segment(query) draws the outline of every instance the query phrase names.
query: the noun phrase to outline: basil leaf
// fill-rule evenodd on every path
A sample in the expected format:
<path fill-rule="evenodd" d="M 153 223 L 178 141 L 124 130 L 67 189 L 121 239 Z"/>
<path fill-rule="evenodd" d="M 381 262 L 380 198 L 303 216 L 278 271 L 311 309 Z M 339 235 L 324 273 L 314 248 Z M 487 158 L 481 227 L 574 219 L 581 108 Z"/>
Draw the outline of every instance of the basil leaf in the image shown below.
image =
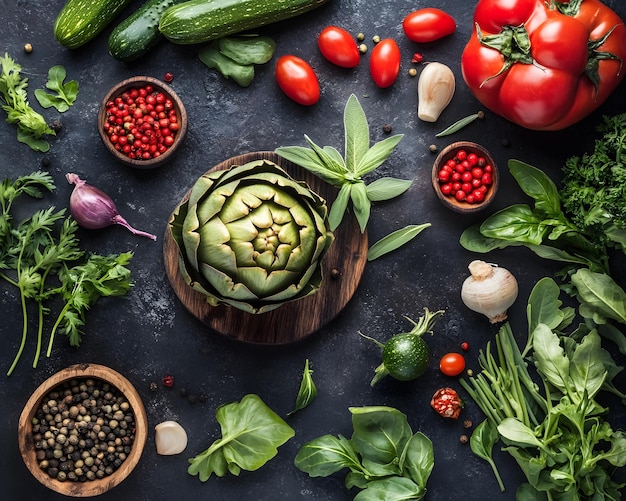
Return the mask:
<path fill-rule="evenodd" d="M 364 232 L 370 215 L 371 203 L 367 195 L 366 185 L 361 181 L 350 185 L 350 195 L 355 214 L 362 233 Z"/>
<path fill-rule="evenodd" d="M 243 65 L 224 55 L 219 49 L 219 42 L 217 41 L 200 49 L 198 55 L 199 59 L 209 68 L 218 70 L 225 78 L 232 78 L 239 86 L 246 87 L 252 83 L 254 76 L 254 65 Z"/>
<path fill-rule="evenodd" d="M 490 238 L 483 235 L 480 231 L 480 225 L 472 225 L 465 230 L 461 235 L 460 240 L 460 244 L 467 250 L 480 253 L 487 253 L 493 250 L 500 249 L 515 245 L 521 245 L 523 244 L 508 241 L 496 238 Z"/>
<path fill-rule="evenodd" d="M 242 398 L 240 402 L 231 403 L 220 406 L 216 412 L 216 418 L 221 427 L 222 437 L 214 442 L 209 448 L 195 457 L 190 459 L 189 474 L 194 475 L 199 474 L 200 480 L 205 481 L 214 473 L 218 476 L 223 476 L 227 473 L 223 470 L 224 462 L 218 456 L 222 454 L 228 466 L 228 471 L 235 473 L 241 469 L 254 472 L 277 454 L 277 448 L 294 436 L 295 432 L 288 424 L 268 407 L 257 395 L 249 394 Z"/>
<path fill-rule="evenodd" d="M 367 258 L 368 261 L 372 261 L 396 249 L 409 242 L 425 229 L 432 225 L 429 223 L 418 225 L 410 225 L 395 231 L 382 238 L 370 247 Z"/>
<path fill-rule="evenodd" d="M 356 451 L 351 442 L 341 435 L 337 437 L 330 435 L 324 435 L 308 442 L 303 445 L 296 455 L 294 462 L 297 468 L 313 477 L 326 477 L 335 473 L 346 467 L 358 472 L 362 469 Z"/>
<path fill-rule="evenodd" d="M 547 229 L 543 224 L 543 219 L 539 217 L 531 210 L 529 206 L 522 204 L 517 204 L 505 208 L 488 217 L 480 226 L 480 231 L 484 236 L 494 238 L 528 244 L 533 244 L 537 245 L 541 244 Z"/>
<path fill-rule="evenodd" d="M 369 148 L 370 141 L 369 136 L 369 126 L 364 111 L 355 95 L 351 94 L 346 104 L 344 111 L 345 145 L 346 166 L 349 171 L 355 173 L 357 172 L 357 168 Z"/>
<path fill-rule="evenodd" d="M 422 433 L 418 432 L 413 435 L 408 441 L 404 449 L 400 458 L 400 465 L 403 475 L 407 476 L 413 480 L 421 489 L 426 489 L 427 482 L 434 466 L 434 452 L 431 440 Z"/>
<path fill-rule="evenodd" d="M 501 436 L 514 443 L 525 446 L 527 445 L 541 448 L 542 444 L 536 437 L 531 429 L 516 418 L 507 417 L 503 419 L 501 423 L 496 427 Z"/>
<path fill-rule="evenodd" d="M 402 194 L 408 190 L 412 184 L 412 180 L 405 180 L 388 177 L 384 177 L 376 180 L 366 186 L 369 200 L 373 202 L 389 200 Z"/>
<path fill-rule="evenodd" d="M 291 415 L 300 410 L 308 406 L 317 396 L 317 389 L 312 377 L 312 370 L 309 369 L 309 360 L 306 358 L 302 379 L 296 399 L 295 409 L 287 414 Z"/>
<path fill-rule="evenodd" d="M 397 459 L 401 456 L 407 442 L 413 434 L 407 420 L 406 415 L 396 409 L 382 406 L 369 406 L 371 407 L 349 408 L 352 415 L 352 420 L 354 431 L 352 439 L 355 448 L 362 458 L 362 463 L 365 468 L 374 475 L 382 476 L 400 473 Z"/>
<path fill-rule="evenodd" d="M 218 40 L 219 50 L 225 56 L 242 65 L 264 64 L 271 60 L 275 50 L 275 42 L 271 37 L 252 35 L 250 36 L 223 37 Z"/>
<path fill-rule="evenodd" d="M 361 491 L 354 497 L 354 501 L 378 501 L 382 500 L 389 501 L 422 500 L 426 492 L 426 489 L 420 487 L 408 478 L 397 476 L 372 481 L 368 484 L 367 488 Z"/>
<path fill-rule="evenodd" d="M 535 200 L 535 208 L 541 211 L 550 217 L 558 218 L 562 214 L 559 194 L 556 185 L 544 172 L 537 168 L 517 160 L 511 159 L 508 164 L 511 173 L 523 191 Z"/>

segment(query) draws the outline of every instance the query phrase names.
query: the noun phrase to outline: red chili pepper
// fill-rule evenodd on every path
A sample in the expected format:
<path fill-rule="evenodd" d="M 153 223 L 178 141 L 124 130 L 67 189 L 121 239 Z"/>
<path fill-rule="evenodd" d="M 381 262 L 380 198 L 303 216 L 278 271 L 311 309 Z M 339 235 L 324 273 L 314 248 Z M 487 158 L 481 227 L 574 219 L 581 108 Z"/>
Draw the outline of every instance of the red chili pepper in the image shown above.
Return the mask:
<path fill-rule="evenodd" d="M 448 418 L 457 419 L 463 406 L 463 402 L 456 391 L 451 388 L 441 388 L 435 392 L 435 393 L 431 400 L 431 407 L 444 418 Z"/>

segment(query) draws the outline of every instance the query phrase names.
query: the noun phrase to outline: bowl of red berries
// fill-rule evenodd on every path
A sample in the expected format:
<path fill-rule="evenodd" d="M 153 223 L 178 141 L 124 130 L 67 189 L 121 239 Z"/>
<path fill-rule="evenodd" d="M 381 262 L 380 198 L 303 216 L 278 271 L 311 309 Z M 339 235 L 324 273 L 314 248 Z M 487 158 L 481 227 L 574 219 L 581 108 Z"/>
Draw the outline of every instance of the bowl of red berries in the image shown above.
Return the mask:
<path fill-rule="evenodd" d="M 498 185 L 498 173 L 496 165 L 490 153 L 477 143 L 463 141 L 453 143 L 445 147 L 438 155 L 433 165 L 432 174 L 432 185 L 437 196 L 444 205 L 453 210 L 460 213 L 471 213 L 479 211 L 487 207 L 492 201 L 497 191 Z"/>
<path fill-rule="evenodd" d="M 111 88 L 102 101 L 98 115 L 98 130 L 104 144 L 109 151 L 121 162 L 136 168 L 147 169 L 158 167 L 168 161 L 177 150 L 183 141 L 187 131 L 187 115 L 183 103 L 170 86 L 158 79 L 146 76 L 136 76 L 123 81 Z"/>

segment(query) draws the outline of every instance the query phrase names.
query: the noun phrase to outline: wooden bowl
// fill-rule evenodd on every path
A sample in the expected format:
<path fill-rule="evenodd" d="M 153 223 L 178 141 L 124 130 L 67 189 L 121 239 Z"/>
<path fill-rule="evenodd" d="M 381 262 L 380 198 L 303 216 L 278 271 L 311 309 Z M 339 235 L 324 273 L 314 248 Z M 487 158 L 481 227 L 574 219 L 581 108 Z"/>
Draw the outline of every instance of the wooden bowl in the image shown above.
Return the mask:
<path fill-rule="evenodd" d="M 453 143 L 447 146 L 439 153 L 434 162 L 431 175 L 432 185 L 436 195 L 443 205 L 459 213 L 472 213 L 480 211 L 486 208 L 493 200 L 497 192 L 499 180 L 498 170 L 495 161 L 487 150 L 478 144 L 472 142 L 463 141 Z M 491 182 L 483 196 L 482 201 L 471 203 L 465 200 L 459 201 L 453 194 L 449 195 L 442 193 L 442 187 L 443 183 L 439 178 L 439 171 L 449 160 L 456 159 L 458 152 L 464 150 L 468 155 L 472 153 L 485 160 L 486 164 L 491 166 Z"/>
<path fill-rule="evenodd" d="M 98 114 L 98 131 L 105 146 L 118 161 L 130 166 L 141 169 L 151 169 L 162 165 L 168 161 L 180 147 L 186 135 L 188 123 L 187 113 L 181 100 L 170 86 L 155 78 L 147 76 L 136 76 L 120 82 L 107 92 L 101 103 Z M 130 158 L 123 152 L 118 150 L 111 141 L 104 127 L 107 117 L 106 104 L 130 89 L 143 87 L 148 84 L 152 85 L 155 92 L 161 92 L 171 99 L 178 118 L 179 129 L 175 136 L 174 143 L 164 152 L 155 158 L 145 159 Z"/>
<path fill-rule="evenodd" d="M 136 466 L 142 454 L 147 438 L 147 417 L 145 409 L 138 393 L 129 381 L 117 372 L 107 367 L 93 364 L 77 364 L 64 369 L 50 377 L 39 386 L 28 400 L 20 416 L 18 427 L 18 439 L 21 455 L 28 469 L 39 482 L 50 489 L 66 496 L 79 497 L 95 496 L 108 491 L 124 480 Z M 33 420 L 45 397 L 53 390 L 68 382 L 75 380 L 81 381 L 91 379 L 107 382 L 117 389 L 127 400 L 134 416 L 135 431 L 130 453 L 117 469 L 111 474 L 102 478 L 82 481 L 70 480 L 61 481 L 52 477 L 40 467 L 39 461 L 36 456 L 37 450 L 33 434 Z"/>

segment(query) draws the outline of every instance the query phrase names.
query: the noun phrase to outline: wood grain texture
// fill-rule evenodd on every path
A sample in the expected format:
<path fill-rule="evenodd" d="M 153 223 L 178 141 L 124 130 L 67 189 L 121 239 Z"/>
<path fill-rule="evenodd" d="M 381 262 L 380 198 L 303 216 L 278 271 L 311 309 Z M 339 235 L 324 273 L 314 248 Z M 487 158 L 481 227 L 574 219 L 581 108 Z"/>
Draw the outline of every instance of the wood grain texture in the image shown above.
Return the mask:
<path fill-rule="evenodd" d="M 77 497 L 92 497 L 108 491 L 119 484 L 130 474 L 137 464 L 143 452 L 147 439 L 147 415 L 139 394 L 131 383 L 119 373 L 102 365 L 84 363 L 71 366 L 56 373 L 43 382 L 33 393 L 27 402 L 20 416 L 18 424 L 18 439 L 21 455 L 28 469 L 39 482 L 54 491 L 66 496 Z M 42 400 L 51 390 L 72 379 L 84 380 L 90 378 L 108 382 L 127 398 L 134 415 L 135 421 L 135 436 L 130 454 L 117 470 L 105 478 L 82 482 L 68 480 L 63 482 L 51 477 L 39 467 L 32 430 L 32 421 Z"/>
<path fill-rule="evenodd" d="M 367 233 L 361 233 L 356 219 L 348 212 L 339 228 L 334 232 L 335 240 L 323 260 L 323 280 L 319 291 L 311 296 L 287 303 L 275 310 L 261 314 L 251 314 L 226 305 L 212 306 L 207 303 L 204 295 L 194 290 L 185 283 L 178 270 L 178 249 L 168 228 L 165 233 L 163 250 L 166 273 L 178 298 L 193 315 L 213 330 L 230 338 L 246 342 L 261 344 L 286 344 L 298 341 L 314 333 L 335 318 L 351 299 L 359 284 L 366 263 L 368 246 Z M 233 157 L 217 165 L 208 172 L 219 170 L 261 159 L 270 160 L 285 169 L 294 179 L 306 181 L 310 188 L 324 198 L 330 206 L 336 195 L 337 190 L 314 175 L 271 152 L 256 152 Z M 338 276 L 333 276 L 332 270 L 336 270 Z M 189 191 L 181 202 L 188 198 Z"/>

